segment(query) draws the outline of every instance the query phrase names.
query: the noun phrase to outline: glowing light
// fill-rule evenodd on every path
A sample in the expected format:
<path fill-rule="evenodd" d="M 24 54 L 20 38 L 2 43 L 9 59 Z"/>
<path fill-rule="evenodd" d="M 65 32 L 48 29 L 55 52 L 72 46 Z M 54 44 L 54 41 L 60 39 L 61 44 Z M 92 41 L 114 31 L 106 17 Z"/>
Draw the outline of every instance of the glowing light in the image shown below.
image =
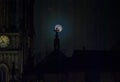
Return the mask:
<path fill-rule="evenodd" d="M 58 24 L 55 26 L 55 31 L 57 32 L 61 32 L 62 30 L 62 25 Z"/>

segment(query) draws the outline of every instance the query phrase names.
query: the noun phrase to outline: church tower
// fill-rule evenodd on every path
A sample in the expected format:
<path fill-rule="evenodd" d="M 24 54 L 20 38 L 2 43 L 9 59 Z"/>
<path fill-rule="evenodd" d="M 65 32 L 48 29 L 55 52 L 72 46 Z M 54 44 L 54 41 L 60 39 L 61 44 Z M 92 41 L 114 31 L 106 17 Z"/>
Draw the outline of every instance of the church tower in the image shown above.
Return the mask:
<path fill-rule="evenodd" d="M 33 19 L 33 12 L 34 0 L 0 0 L 0 82 L 9 82 L 9 81 L 12 77 L 11 72 L 13 64 L 14 63 L 16 75 L 16 79 L 20 78 L 22 77 L 23 69 L 24 65 L 26 64 L 27 60 L 28 57 L 33 56 L 33 44 L 34 36 Z"/>

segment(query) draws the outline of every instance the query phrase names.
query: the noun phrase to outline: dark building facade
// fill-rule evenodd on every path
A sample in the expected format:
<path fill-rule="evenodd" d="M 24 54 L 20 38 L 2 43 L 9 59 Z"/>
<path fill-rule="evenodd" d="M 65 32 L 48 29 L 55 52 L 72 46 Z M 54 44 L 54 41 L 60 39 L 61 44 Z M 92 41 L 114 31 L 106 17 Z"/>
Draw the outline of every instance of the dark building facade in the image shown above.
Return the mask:
<path fill-rule="evenodd" d="M 33 44 L 34 36 L 33 19 L 33 12 L 34 0 L 0 0 L 0 82 L 7 82 L 11 81 L 13 82 L 13 79 L 15 79 L 15 81 L 19 81 L 22 80 L 22 82 L 26 81 L 23 79 L 27 78 L 25 79 L 29 78 L 25 76 L 29 70 L 25 70 L 29 64 L 27 64 L 29 60 L 33 54 Z"/>
<path fill-rule="evenodd" d="M 120 80 L 120 66 L 119 68 L 120 63 L 118 62 L 120 62 L 119 57 L 120 59 L 120 52 L 108 51 L 98 51 L 92 50 L 94 51 L 84 50 L 75 50 L 72 57 L 67 57 L 60 51 L 55 51 L 53 52 L 48 56 L 40 63 L 39 64 L 37 68 L 37 72 L 38 80 L 40 82 L 119 82 Z"/>

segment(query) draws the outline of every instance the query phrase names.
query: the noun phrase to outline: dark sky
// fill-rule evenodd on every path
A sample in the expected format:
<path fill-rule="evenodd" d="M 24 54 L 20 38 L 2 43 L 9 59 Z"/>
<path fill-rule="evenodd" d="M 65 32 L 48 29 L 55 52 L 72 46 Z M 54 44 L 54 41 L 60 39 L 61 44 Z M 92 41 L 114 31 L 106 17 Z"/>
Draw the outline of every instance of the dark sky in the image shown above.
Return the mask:
<path fill-rule="evenodd" d="M 84 46 L 89 50 L 111 50 L 111 49 L 113 45 L 117 45 L 117 43 L 120 43 L 120 41 L 119 34 L 120 36 L 119 29 L 120 25 L 119 24 L 120 20 L 119 6 L 117 0 L 36 0 L 35 5 L 34 17 L 34 21 L 36 33 L 35 47 L 35 51 L 36 53 L 40 52 L 46 54 L 44 53 L 49 52 L 53 50 L 53 46 L 54 32 L 53 30 L 55 25 L 57 24 L 61 24 L 63 27 L 63 31 L 58 35 L 60 35 L 61 43 L 61 50 L 68 54 L 70 53 L 67 53 L 75 49 L 82 49 L 83 45 Z"/>

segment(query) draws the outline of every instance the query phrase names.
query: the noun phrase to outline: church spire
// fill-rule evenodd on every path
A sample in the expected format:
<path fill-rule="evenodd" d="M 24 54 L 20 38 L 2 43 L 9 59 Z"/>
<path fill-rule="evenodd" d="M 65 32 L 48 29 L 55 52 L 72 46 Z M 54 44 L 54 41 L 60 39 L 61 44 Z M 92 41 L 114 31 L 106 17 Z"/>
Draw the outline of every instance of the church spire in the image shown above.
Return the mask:
<path fill-rule="evenodd" d="M 55 31 L 56 33 L 54 41 L 54 49 L 55 51 L 60 49 L 60 41 L 59 36 L 57 31 Z"/>
<path fill-rule="evenodd" d="M 55 27 L 55 30 L 54 30 L 56 34 L 55 36 L 54 43 L 54 50 L 57 51 L 55 50 L 60 50 L 60 41 L 58 33 L 62 31 L 62 25 L 57 24 Z"/>

